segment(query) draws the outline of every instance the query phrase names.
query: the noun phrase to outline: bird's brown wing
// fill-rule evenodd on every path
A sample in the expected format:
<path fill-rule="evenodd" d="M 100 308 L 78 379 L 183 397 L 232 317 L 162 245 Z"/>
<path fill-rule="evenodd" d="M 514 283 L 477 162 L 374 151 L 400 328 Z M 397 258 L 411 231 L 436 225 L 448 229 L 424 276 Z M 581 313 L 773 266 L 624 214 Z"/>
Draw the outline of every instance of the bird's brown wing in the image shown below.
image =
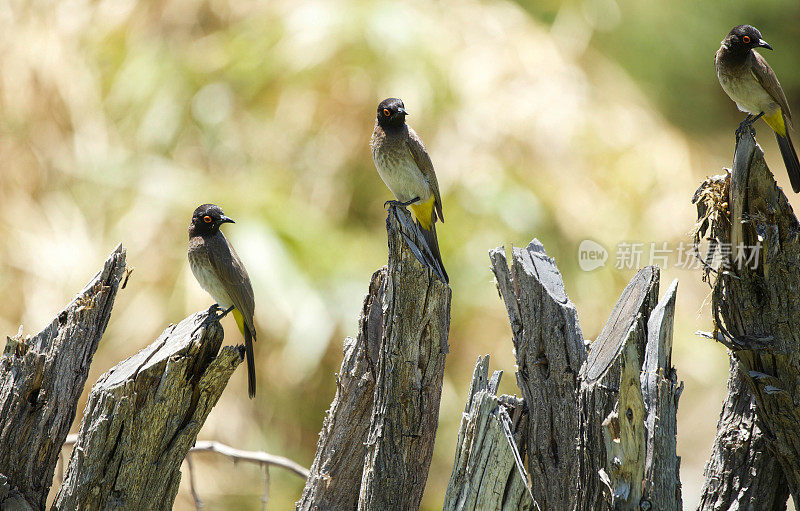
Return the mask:
<path fill-rule="evenodd" d="M 786 97 L 778 80 L 774 72 L 764 58 L 758 52 L 752 52 L 753 58 L 750 62 L 750 67 L 751 71 L 761 85 L 780 106 L 787 120 L 791 123 L 791 114 Z"/>
<path fill-rule="evenodd" d="M 413 129 L 408 127 L 408 136 L 406 143 L 417 166 L 420 170 L 425 178 L 434 195 L 434 206 L 440 220 L 444 222 L 442 210 L 442 203 L 437 179 L 431 159 L 423 143 Z"/>
<path fill-rule="evenodd" d="M 245 324 L 251 332 L 255 333 L 254 320 L 254 312 L 255 306 L 253 289 L 247 272 L 232 246 L 228 242 L 220 231 L 217 235 L 206 241 L 206 247 L 209 261 L 222 282 L 233 304 L 243 317 Z"/>

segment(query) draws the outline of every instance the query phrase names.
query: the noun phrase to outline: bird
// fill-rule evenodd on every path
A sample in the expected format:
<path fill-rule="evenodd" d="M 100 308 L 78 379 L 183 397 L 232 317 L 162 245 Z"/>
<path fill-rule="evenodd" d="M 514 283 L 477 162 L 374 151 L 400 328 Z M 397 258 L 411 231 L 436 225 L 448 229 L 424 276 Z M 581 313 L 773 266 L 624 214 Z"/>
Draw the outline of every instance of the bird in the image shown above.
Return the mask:
<path fill-rule="evenodd" d="M 220 207 L 214 204 L 202 204 L 194 210 L 188 230 L 189 236 L 188 257 L 192 273 L 202 288 L 215 300 L 218 307 L 223 309 L 223 313 L 212 319 L 218 320 L 231 311 L 244 338 L 248 378 L 248 392 L 251 399 L 256 395 L 256 380 L 253 344 L 256 340 L 256 332 L 254 324 L 254 315 L 255 307 L 254 294 L 248 273 L 233 247 L 220 230 L 220 226 L 225 223 L 235 223 L 233 219 L 226 216 Z"/>
<path fill-rule="evenodd" d="M 409 206 L 422 235 L 440 269 L 445 283 L 449 283 L 449 278 L 444 268 L 438 244 L 435 225 L 438 220 L 444 222 L 440 192 L 432 161 L 421 139 L 405 120 L 408 114 L 402 100 L 395 98 L 387 98 L 378 104 L 376 120 L 370 142 L 371 152 L 378 174 L 398 201 L 390 201 L 402 206 Z"/>
<path fill-rule="evenodd" d="M 740 110 L 748 114 L 738 129 L 737 134 L 762 117 L 775 133 L 780 151 L 788 173 L 794 193 L 800 192 L 800 163 L 786 128 L 791 126 L 791 113 L 784 93 L 774 72 L 764 58 L 754 48 L 774 49 L 763 39 L 759 30 L 749 25 L 740 25 L 733 28 L 724 39 L 715 56 L 715 68 L 718 79 L 724 91 L 737 105 Z"/>

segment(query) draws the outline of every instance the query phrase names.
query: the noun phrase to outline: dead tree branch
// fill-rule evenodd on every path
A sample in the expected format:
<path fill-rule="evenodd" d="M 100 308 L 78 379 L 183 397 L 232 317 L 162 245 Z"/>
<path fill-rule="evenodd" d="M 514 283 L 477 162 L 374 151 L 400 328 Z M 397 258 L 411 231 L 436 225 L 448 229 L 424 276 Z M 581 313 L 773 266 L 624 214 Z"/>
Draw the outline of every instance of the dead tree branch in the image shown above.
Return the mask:
<path fill-rule="evenodd" d="M 234 448 L 216 441 L 198 441 L 193 448 L 189 449 L 191 453 L 204 452 L 214 452 L 228 457 L 237 462 L 242 461 L 257 464 L 264 467 L 268 467 L 273 466 L 285 469 L 298 475 L 304 478 L 309 477 L 309 470 L 290 459 L 280 456 L 267 453 L 263 451 L 247 451 Z"/>
<path fill-rule="evenodd" d="M 251 451 L 239 449 L 222 443 L 217 441 L 208 440 L 196 441 L 194 446 L 189 450 L 189 453 L 196 453 L 207 452 L 219 454 L 230 458 L 235 462 L 246 462 L 256 464 L 260 466 L 268 467 L 272 466 L 285 469 L 305 479 L 309 476 L 309 470 L 291 459 L 261 451 Z M 78 435 L 68 435 L 64 445 L 65 447 L 74 445 L 77 441 Z"/>

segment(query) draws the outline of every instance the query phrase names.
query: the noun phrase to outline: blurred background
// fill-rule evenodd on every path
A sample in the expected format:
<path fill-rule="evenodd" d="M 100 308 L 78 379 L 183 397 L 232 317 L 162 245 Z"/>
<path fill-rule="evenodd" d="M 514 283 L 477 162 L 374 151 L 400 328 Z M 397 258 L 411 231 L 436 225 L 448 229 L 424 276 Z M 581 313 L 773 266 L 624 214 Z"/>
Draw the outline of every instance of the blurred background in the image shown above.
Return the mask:
<path fill-rule="evenodd" d="M 377 103 L 390 95 L 402 98 L 436 165 L 447 222 L 439 227 L 439 239 L 453 289 L 452 326 L 436 448 L 423 508 L 439 510 L 451 469 L 459 420 L 476 356 L 490 352 L 493 368 L 506 370 L 502 391 L 517 394 L 509 324 L 489 269 L 488 250 L 503 244 L 523 246 L 536 236 L 557 260 L 586 338 L 595 339 L 623 287 L 641 265 L 650 264 L 650 243 L 670 249 L 662 277 L 662 292 L 673 278 L 680 278 L 673 362 L 685 386 L 679 409 L 679 449 L 686 509 L 695 507 L 725 390 L 727 354 L 693 332 L 711 329 L 708 288 L 697 269 L 684 269 L 680 248 L 689 242 L 696 211 L 689 200 L 702 179 L 731 164 L 734 128 L 743 117 L 720 89 L 713 68 L 713 54 L 733 24 L 753 23 L 776 50 L 765 55 L 780 78 L 791 106 L 800 113 L 800 4 L 790 0 L 644 3 L 636 0 L 454 0 L 405 2 L 254 0 L 98 0 L 0 1 L 0 214 L 0 297 L 0 333 L 37 333 L 73 297 L 120 241 L 127 247 L 132 277 L 117 299 L 112 319 L 93 364 L 86 391 L 103 372 L 151 342 L 167 325 L 211 304 L 192 277 L 186 259 L 188 221 L 197 204 L 216 202 L 238 223 L 224 227 L 250 272 L 257 299 L 259 394 L 247 400 L 245 370 L 237 371 L 200 437 L 286 456 L 310 466 L 324 414 L 334 394 L 343 336 L 353 335 L 371 273 L 386 262 L 383 202 L 392 197 L 375 172 L 368 147 Z M 261 470 L 207 454 L 195 457 L 200 494 L 211 509 L 260 509 Z M 270 509 L 290 509 L 304 482 L 282 470 L 272 469 Z M 606 265 L 589 273 L 578 266 L 578 245 L 589 238 L 609 250 Z M 759 122 L 758 134 L 779 184 L 790 188 L 772 133 Z M 620 243 L 643 243 L 641 260 L 620 260 Z M 175 509 L 193 508 L 185 476 Z M 227 343 L 242 342 L 232 320 L 226 319 Z"/>

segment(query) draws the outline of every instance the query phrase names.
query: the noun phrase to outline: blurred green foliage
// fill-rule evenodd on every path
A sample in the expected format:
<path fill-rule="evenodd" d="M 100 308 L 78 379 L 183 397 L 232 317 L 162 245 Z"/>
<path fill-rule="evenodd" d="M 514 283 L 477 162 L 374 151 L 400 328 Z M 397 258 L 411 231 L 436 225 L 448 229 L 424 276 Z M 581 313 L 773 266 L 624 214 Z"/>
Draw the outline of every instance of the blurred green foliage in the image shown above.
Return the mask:
<path fill-rule="evenodd" d="M 370 275 L 386 261 L 383 202 L 392 197 L 375 172 L 367 146 L 378 101 L 389 96 L 402 97 L 436 165 L 447 220 L 438 233 L 454 293 L 449 354 L 434 461 L 424 509 L 439 509 L 452 464 L 458 424 L 475 358 L 485 352 L 507 373 L 501 391 L 515 393 L 509 326 L 489 270 L 487 251 L 501 244 L 523 245 L 537 236 L 558 262 L 587 338 L 594 338 L 634 269 L 615 270 L 614 247 L 622 241 L 685 243 L 695 216 L 689 201 L 699 181 L 729 163 L 738 112 L 718 87 L 711 62 L 720 40 L 734 23 L 753 22 L 776 49 L 768 58 L 781 79 L 792 107 L 800 108 L 798 5 L 794 2 L 645 2 L 607 0 L 520 2 L 320 2 L 204 0 L 71 0 L 64 2 L 8 2 L 1 4 L 0 153 L 3 163 L 0 186 L 0 297 L 0 331 L 13 334 L 22 323 L 30 334 L 43 327 L 95 271 L 117 242 L 124 242 L 134 274 L 117 301 L 112 321 L 92 366 L 91 380 L 153 340 L 166 325 L 210 304 L 190 274 L 185 256 L 189 216 L 198 203 L 216 202 L 238 223 L 224 228 L 251 273 L 257 299 L 259 394 L 253 402 L 246 398 L 244 374 L 236 375 L 201 434 L 243 448 L 268 450 L 310 466 L 324 413 L 333 395 L 343 336 L 353 334 Z M 706 288 L 698 273 L 668 267 L 661 286 L 680 276 L 674 364 L 686 384 L 679 417 L 685 503 L 694 503 L 723 394 L 727 362 L 724 350 L 693 337 L 694 330 L 709 329 Z M 258 509 L 261 481 L 258 470 L 209 456 L 197 456 L 201 496 L 213 509 Z M 287 509 L 299 496 L 303 481 L 278 470 L 272 470 L 270 508 Z M 590 273 L 578 270 L 577 245 L 589 237 L 610 249 L 607 266 Z M 780 184 L 787 182 L 773 141 L 764 144 Z M 175 509 L 193 507 L 184 487 Z M 232 322 L 227 324 L 228 342 L 241 342 Z"/>
<path fill-rule="evenodd" d="M 543 22 L 553 24 L 568 13 L 575 13 L 585 20 L 591 31 L 591 47 L 611 57 L 635 80 L 668 120 L 696 138 L 719 133 L 721 119 L 731 124 L 741 119 L 739 113 L 730 107 L 730 101 L 722 92 L 714 78 L 713 57 L 722 39 L 733 26 L 743 24 L 755 25 L 776 50 L 763 52 L 780 78 L 785 94 L 791 98 L 800 96 L 800 76 L 795 72 L 800 66 L 800 54 L 797 50 L 800 39 L 800 3 L 784 0 L 749 1 L 741 0 L 715 0 L 700 2 L 685 0 L 666 2 L 642 2 L 634 0 L 578 0 L 562 2 L 551 0 L 540 1 L 516 0 L 526 11 Z"/>

